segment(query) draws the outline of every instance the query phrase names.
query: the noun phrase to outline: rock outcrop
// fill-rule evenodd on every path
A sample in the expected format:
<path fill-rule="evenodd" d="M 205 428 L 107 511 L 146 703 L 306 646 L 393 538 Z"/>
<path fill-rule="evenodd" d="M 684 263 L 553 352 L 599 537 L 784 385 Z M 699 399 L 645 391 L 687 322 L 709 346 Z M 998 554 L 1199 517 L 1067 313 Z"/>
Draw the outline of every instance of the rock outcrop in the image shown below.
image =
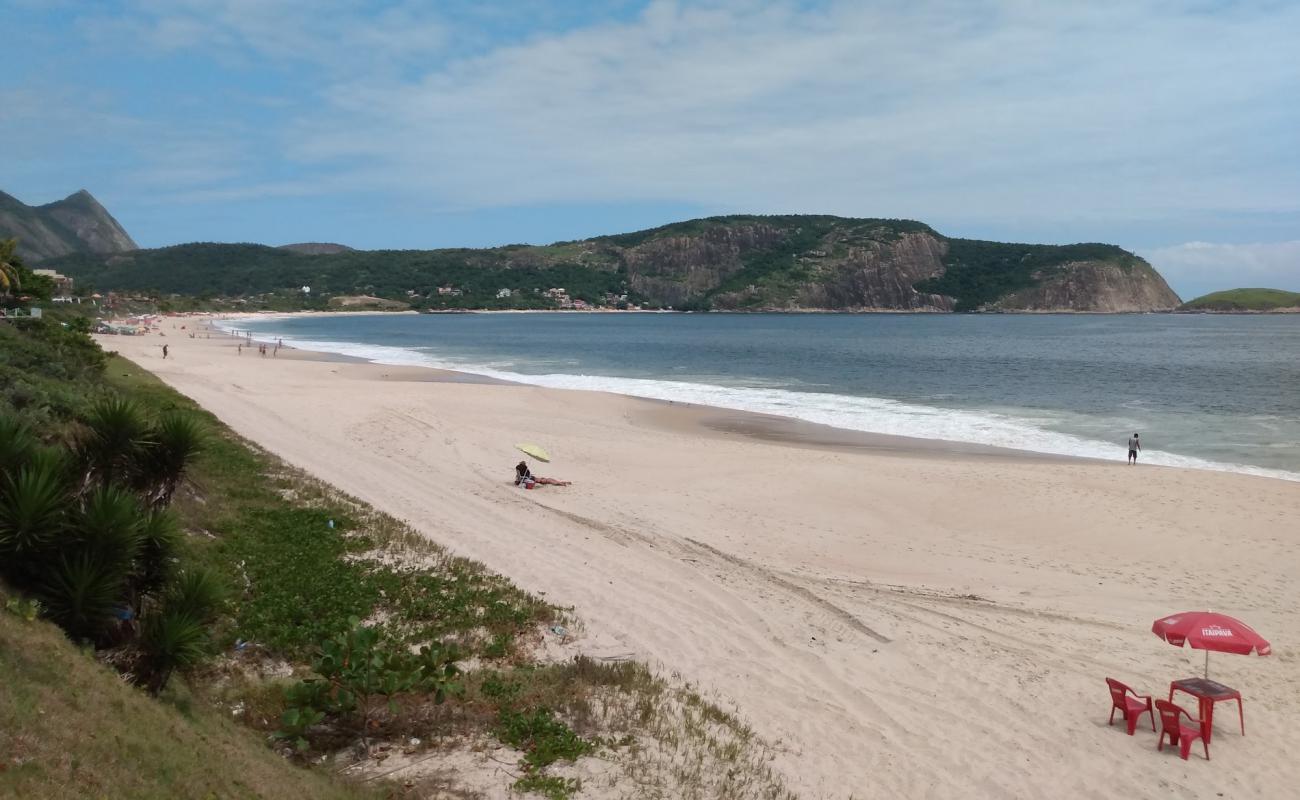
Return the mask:
<path fill-rule="evenodd" d="M 137 245 L 121 226 L 89 192 L 81 190 L 62 200 L 40 206 L 29 206 L 0 191 L 0 238 L 16 238 L 18 242 L 17 253 L 31 263 L 72 253 L 113 254 L 137 249 Z"/>
<path fill-rule="evenodd" d="M 277 248 L 307 255 L 328 255 L 352 251 L 355 249 L 348 246 L 335 243 L 306 242 L 281 245 Z"/>
<path fill-rule="evenodd" d="M 707 293 L 744 269 L 743 256 L 751 252 L 772 247 L 784 240 L 783 232 L 764 223 L 711 228 L 701 234 L 688 236 L 665 236 L 622 251 L 620 255 L 627 272 L 629 288 L 642 295 L 660 298 L 664 304 L 680 306 Z"/>
<path fill-rule="evenodd" d="M 1153 267 L 1142 260 L 1127 267 L 1115 262 L 1089 261 L 1068 263 L 1050 275 L 1037 276 L 1041 282 L 1036 286 L 1011 293 L 987 306 L 985 310 L 1016 311 L 1064 311 L 1105 313 L 1167 311 L 1177 308 L 1182 301 Z"/>

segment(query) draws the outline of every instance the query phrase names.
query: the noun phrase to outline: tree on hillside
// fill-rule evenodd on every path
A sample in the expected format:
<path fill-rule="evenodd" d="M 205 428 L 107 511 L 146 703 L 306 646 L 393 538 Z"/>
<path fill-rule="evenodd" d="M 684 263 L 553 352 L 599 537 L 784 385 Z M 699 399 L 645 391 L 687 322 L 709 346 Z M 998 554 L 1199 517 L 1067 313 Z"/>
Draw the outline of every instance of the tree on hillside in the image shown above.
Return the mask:
<path fill-rule="evenodd" d="M 12 238 L 0 241 L 0 294 L 10 294 L 21 289 L 21 283 L 19 275 L 21 262 L 16 254 L 17 239 Z"/>

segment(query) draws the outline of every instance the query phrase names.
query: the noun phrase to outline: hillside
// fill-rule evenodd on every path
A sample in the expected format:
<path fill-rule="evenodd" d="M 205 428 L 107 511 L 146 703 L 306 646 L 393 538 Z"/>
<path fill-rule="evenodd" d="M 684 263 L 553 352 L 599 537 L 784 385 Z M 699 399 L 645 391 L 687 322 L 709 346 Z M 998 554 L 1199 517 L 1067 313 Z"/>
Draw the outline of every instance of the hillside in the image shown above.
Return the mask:
<path fill-rule="evenodd" d="M 59 629 L 44 621 L 28 621 L 4 610 L 5 593 L 0 587 L 0 672 L 4 677 L 4 691 L 0 693 L 0 796 L 40 798 L 77 797 L 146 798 L 356 798 L 384 796 L 379 791 L 367 792 L 292 765 L 221 713 L 174 693 L 170 703 L 155 701 L 69 642 Z"/>
<path fill-rule="evenodd" d="M 1180 307 L 1179 311 L 1257 312 L 1280 311 L 1300 311 L 1300 293 L 1274 289 L 1258 288 L 1240 288 L 1211 293 L 1189 301 Z"/>
<path fill-rule="evenodd" d="M 0 192 L 0 239 L 13 238 L 18 240 L 18 254 L 32 263 L 72 253 L 113 254 L 137 249 L 137 245 L 121 226 L 89 192 L 81 190 L 62 200 L 39 206 L 28 206 L 10 195 Z"/>
<path fill-rule="evenodd" d="M 1104 244 L 1050 245 L 1012 244 L 948 238 L 919 221 L 821 216 L 740 216 L 692 220 L 638 232 L 542 246 L 516 245 L 486 249 L 446 249 L 422 251 L 345 251 L 322 255 L 249 244 L 191 244 L 112 256 L 75 254 L 53 261 L 52 266 L 98 288 L 198 295 L 242 296 L 312 287 L 312 295 L 361 294 L 408 299 L 421 308 L 554 308 L 554 302 L 540 294 L 553 286 L 566 288 L 571 296 L 594 304 L 622 295 L 647 306 L 705 310 L 966 311 L 1145 311 L 1173 309 L 1180 301 L 1150 264 L 1118 247 Z M 453 287 L 460 291 L 438 294 L 438 287 Z M 510 297 L 497 297 L 501 289 L 512 289 Z"/>

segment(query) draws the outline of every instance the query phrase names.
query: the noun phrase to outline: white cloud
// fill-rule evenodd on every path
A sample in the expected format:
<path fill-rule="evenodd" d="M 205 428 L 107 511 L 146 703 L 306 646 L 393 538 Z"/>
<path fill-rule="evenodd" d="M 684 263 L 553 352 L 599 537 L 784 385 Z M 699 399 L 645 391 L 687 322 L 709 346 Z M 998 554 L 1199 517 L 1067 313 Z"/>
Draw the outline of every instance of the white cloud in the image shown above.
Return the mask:
<path fill-rule="evenodd" d="M 393 63 L 437 52 L 445 43 L 448 32 L 440 17 L 425 4 L 412 1 L 390 3 L 375 13 L 372 6 L 358 0 L 136 0 L 128 4 L 128 13 L 110 14 L 99 12 L 78 17 L 78 26 L 87 39 L 118 48 L 123 40 L 161 53 L 202 52 L 242 66 L 257 66 L 259 61 L 306 62 L 336 74 L 382 69 Z"/>
<path fill-rule="evenodd" d="M 1274 288 L 1300 292 L 1300 240 L 1274 243 L 1234 244 L 1194 242 L 1140 251 L 1141 255 L 1159 270 L 1185 300 L 1214 291 L 1233 288 Z"/>
<path fill-rule="evenodd" d="M 209 149 L 164 146 L 139 174 L 155 187 L 172 183 L 187 203 L 256 196 L 258 186 L 386 195 L 425 207 L 465 209 L 573 203 L 674 203 L 714 209 L 907 216 L 971 230 L 1077 230 L 1096 240 L 1121 222 L 1300 213 L 1300 159 L 1293 139 L 1300 122 L 1300 61 L 1293 54 L 1300 4 L 1229 4 L 1204 10 L 1153 0 L 1100 0 L 1090 3 L 1027 3 L 1022 0 L 855 1 L 657 0 L 631 19 L 549 26 L 538 6 L 432 4 L 403 0 L 380 7 L 357 0 L 127 0 L 124 13 L 82 16 L 81 32 L 119 51 L 210 56 L 227 69 L 221 102 L 235 99 L 234 86 L 258 98 L 258 123 L 237 124 L 254 101 L 233 105 L 229 141 Z M 156 122 L 182 136 L 194 126 L 170 108 Z M 499 35 L 488 29 L 508 17 L 523 34 Z"/>
<path fill-rule="evenodd" d="M 1192 209 L 1298 208 L 1300 170 L 1271 117 L 1297 117 L 1277 100 L 1300 92 L 1300 61 L 1290 55 L 1289 32 L 1300 28 L 1300 9 L 1290 6 L 1270 16 L 1171 14 L 1158 5 L 1131 2 L 1040 6 L 1012 2 L 904 4 L 835 4 L 813 11 L 800 4 L 656 2 L 632 23 L 599 25 L 499 48 L 433 69 L 416 80 L 399 81 L 362 74 L 326 87 L 327 111 L 300 119 L 288 139 L 288 152 L 303 161 L 355 165 L 358 180 L 467 205 L 670 199 L 727 207 L 934 216 L 1115 219 L 1145 213 L 1177 214 Z M 1272 154 L 1290 161 L 1266 165 Z"/>

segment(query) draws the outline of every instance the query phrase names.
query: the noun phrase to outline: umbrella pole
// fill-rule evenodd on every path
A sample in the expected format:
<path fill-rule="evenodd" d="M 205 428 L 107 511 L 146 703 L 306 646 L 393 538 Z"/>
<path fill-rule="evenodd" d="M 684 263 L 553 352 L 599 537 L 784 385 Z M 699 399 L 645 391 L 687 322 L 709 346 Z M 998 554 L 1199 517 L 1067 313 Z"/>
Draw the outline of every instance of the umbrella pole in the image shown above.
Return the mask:
<path fill-rule="evenodd" d="M 1208 672 L 1209 652 L 1208 648 L 1205 653 L 1205 671 L 1204 676 L 1208 681 Z"/>

